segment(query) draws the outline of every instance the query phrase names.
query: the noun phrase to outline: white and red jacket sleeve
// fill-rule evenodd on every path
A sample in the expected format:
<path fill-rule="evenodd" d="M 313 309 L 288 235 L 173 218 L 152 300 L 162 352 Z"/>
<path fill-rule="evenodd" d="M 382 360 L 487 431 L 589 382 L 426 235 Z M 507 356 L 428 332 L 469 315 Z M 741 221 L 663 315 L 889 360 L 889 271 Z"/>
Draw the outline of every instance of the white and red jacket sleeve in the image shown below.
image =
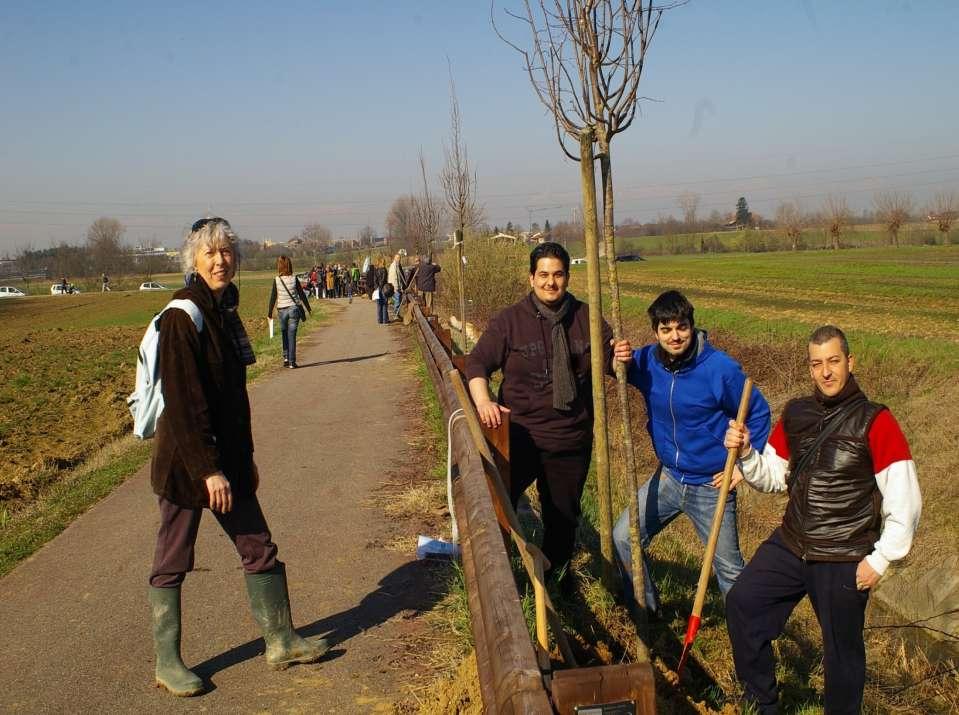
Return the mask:
<path fill-rule="evenodd" d="M 883 574 L 891 561 L 901 559 L 909 552 L 921 512 L 921 498 L 916 469 L 908 444 L 897 422 L 889 410 L 883 410 L 878 414 L 870 428 L 868 438 L 878 487 L 882 496 L 882 525 L 879 540 L 875 543 L 873 552 L 865 558 L 878 574 Z M 768 492 L 784 491 L 789 470 L 790 453 L 781 418 L 777 423 L 762 453 L 752 450 L 741 462 L 742 471 L 747 482 L 759 491 Z"/>

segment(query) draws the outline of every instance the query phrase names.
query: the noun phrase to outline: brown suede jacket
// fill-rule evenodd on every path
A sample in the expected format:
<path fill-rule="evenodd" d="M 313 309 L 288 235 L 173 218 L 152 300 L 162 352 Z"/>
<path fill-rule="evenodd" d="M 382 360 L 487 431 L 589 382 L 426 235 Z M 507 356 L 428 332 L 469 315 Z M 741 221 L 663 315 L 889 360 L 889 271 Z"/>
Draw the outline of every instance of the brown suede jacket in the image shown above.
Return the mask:
<path fill-rule="evenodd" d="M 246 388 L 246 370 L 229 335 L 224 328 L 221 313 L 212 293 L 201 277 L 196 277 L 189 286 L 177 292 L 173 298 L 193 300 L 203 315 L 203 329 L 198 333 L 190 316 L 181 310 L 169 310 L 161 319 L 159 338 L 159 370 L 165 406 L 157 424 L 151 470 L 151 483 L 155 493 L 178 505 L 192 508 L 207 506 L 209 501 L 204 479 L 217 471 L 222 471 L 230 483 L 234 499 L 253 494 L 253 447 L 249 401 Z M 232 284 L 226 290 L 237 291 Z"/>

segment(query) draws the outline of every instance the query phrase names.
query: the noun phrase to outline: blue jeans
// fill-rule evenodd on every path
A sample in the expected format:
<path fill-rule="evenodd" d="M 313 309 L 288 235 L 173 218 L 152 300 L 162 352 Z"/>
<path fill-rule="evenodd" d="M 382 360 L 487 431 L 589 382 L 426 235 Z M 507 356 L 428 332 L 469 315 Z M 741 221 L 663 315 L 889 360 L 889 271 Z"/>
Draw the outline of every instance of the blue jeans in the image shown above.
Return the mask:
<path fill-rule="evenodd" d="M 704 544 L 708 538 L 716 506 L 719 490 L 709 485 L 680 485 L 663 466 L 638 491 L 640 538 L 644 553 L 645 594 L 647 609 L 654 611 L 660 609 L 658 592 L 650 574 L 649 562 L 646 552 L 651 540 L 681 513 L 685 513 L 691 520 L 700 539 Z M 736 491 L 730 491 L 725 506 L 713 566 L 721 592 L 725 597 L 746 564 L 739 549 L 736 515 Z M 629 512 L 628 507 L 620 516 L 613 530 L 614 544 L 628 583 L 627 593 L 631 595 L 631 558 Z"/>
<path fill-rule="evenodd" d="M 377 310 L 377 322 L 380 324 L 388 323 L 389 320 L 387 304 L 387 300 L 383 298 L 376 298 Z"/>
<path fill-rule="evenodd" d="M 400 313 L 400 307 L 402 294 L 400 290 L 396 289 L 393 296 L 393 301 L 394 315 L 398 320 Z"/>
<path fill-rule="evenodd" d="M 282 338 L 284 360 L 292 364 L 296 362 L 296 336 L 299 319 L 296 305 L 279 309 L 280 331 Z"/>

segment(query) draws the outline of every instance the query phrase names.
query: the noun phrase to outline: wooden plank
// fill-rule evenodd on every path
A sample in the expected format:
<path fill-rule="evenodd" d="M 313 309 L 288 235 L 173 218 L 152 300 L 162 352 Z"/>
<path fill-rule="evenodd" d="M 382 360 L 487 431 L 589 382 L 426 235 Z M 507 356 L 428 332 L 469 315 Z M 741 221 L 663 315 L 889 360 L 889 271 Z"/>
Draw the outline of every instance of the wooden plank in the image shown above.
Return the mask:
<path fill-rule="evenodd" d="M 498 711 L 497 698 L 492 676 L 493 672 L 485 632 L 485 624 L 478 589 L 466 587 L 477 663 L 478 678 L 485 711 L 488 715 L 496 715 Z M 468 513 L 464 506 L 465 501 L 462 491 L 462 480 L 457 480 L 454 484 L 454 507 L 462 535 L 460 542 L 464 575 L 467 584 L 476 583 L 477 576 L 469 527 Z"/>

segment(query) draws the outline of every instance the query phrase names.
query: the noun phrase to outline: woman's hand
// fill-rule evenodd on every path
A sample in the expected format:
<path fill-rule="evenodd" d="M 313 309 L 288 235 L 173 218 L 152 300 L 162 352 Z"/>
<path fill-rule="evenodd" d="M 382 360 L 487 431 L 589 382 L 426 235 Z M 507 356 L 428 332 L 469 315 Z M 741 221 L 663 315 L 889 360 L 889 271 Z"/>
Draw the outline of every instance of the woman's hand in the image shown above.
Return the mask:
<path fill-rule="evenodd" d="M 209 497 L 209 505 L 211 510 L 215 512 L 224 513 L 231 511 L 232 507 L 232 492 L 230 484 L 222 472 L 218 472 L 204 479 Z"/>

